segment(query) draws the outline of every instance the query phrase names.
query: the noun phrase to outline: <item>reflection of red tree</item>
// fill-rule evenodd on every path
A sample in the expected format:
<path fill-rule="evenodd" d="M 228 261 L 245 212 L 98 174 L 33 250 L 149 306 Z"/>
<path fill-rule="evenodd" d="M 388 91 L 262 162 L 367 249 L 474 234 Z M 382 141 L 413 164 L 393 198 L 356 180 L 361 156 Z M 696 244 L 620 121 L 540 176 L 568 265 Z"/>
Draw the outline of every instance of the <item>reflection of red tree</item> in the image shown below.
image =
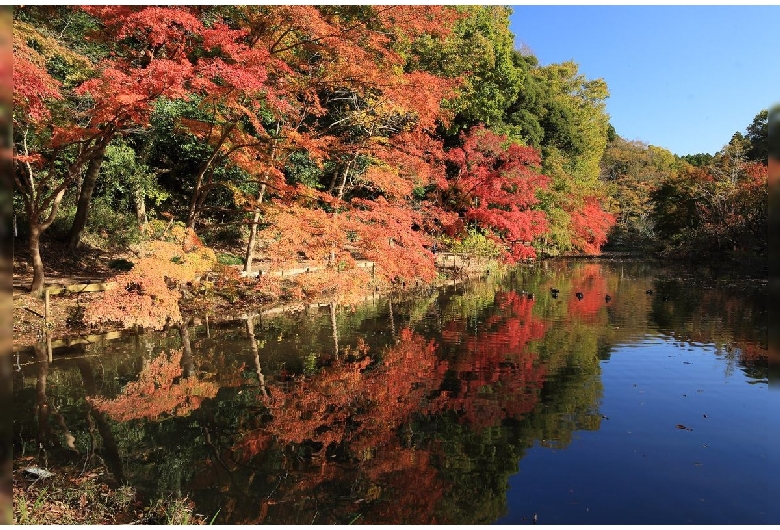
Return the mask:
<path fill-rule="evenodd" d="M 601 264 L 586 264 L 572 272 L 574 273 L 571 281 L 572 288 L 577 292 L 583 292 L 583 297 L 580 301 L 572 294 L 568 301 L 568 314 L 574 316 L 579 320 L 589 323 L 598 323 L 600 311 L 604 306 L 605 302 L 604 297 L 607 292 L 607 286 L 605 277 L 601 273 Z"/>
<path fill-rule="evenodd" d="M 181 379 L 182 372 L 181 363 L 182 351 L 175 350 L 169 357 L 163 353 L 149 363 L 141 372 L 138 380 L 128 383 L 117 398 L 110 400 L 99 398 L 88 398 L 96 409 L 105 413 L 113 419 L 120 422 L 143 418 L 154 419 L 163 414 L 178 416 L 184 416 L 199 408 L 204 399 L 215 397 L 219 387 L 211 381 L 201 381 L 194 377 Z"/>
<path fill-rule="evenodd" d="M 480 427 L 495 426 L 505 418 L 519 418 L 533 409 L 538 401 L 538 391 L 542 386 L 548 369 L 538 361 L 537 354 L 527 348 L 529 342 L 540 339 L 546 330 L 546 324 L 532 316 L 533 300 L 514 292 L 497 293 L 498 313 L 488 318 L 483 326 L 484 332 L 469 336 L 465 322 L 457 321 L 449 324 L 442 334 L 443 342 L 464 344 L 468 354 L 450 363 L 449 367 L 457 373 L 459 388 L 452 392 L 445 406 L 461 413 L 464 421 Z"/>
<path fill-rule="evenodd" d="M 276 398 L 268 404 L 274 419 L 266 428 L 284 443 L 301 443 L 308 440 L 326 445 L 350 441 L 355 452 L 373 447 L 377 444 L 376 436 L 389 436 L 392 430 L 407 420 L 412 413 L 425 408 L 429 394 L 438 388 L 441 379 L 435 354 L 436 344 L 408 330 L 402 330 L 398 344 L 384 352 L 379 362 L 372 366 L 372 358 L 367 355 L 356 361 L 336 360 L 334 365 L 313 377 L 301 377 L 291 385 L 272 387 L 271 393 Z"/>
<path fill-rule="evenodd" d="M 362 341 L 353 353 L 313 376 L 269 384 L 271 399 L 266 400 L 273 418 L 263 428 L 247 433 L 234 448 L 233 456 L 246 465 L 275 441 L 289 447 L 304 444 L 322 444 L 322 448 L 341 447 L 349 451 L 350 463 L 337 463 L 318 453 L 320 468 L 296 471 L 271 498 L 264 500 L 249 524 L 273 520 L 286 510 L 295 509 L 283 501 L 324 495 L 321 485 L 330 482 L 349 484 L 350 498 L 340 517 L 354 509 L 366 514 L 365 522 L 433 523 L 435 506 L 444 489 L 426 451 L 403 446 L 399 429 L 409 423 L 413 414 L 429 408 L 440 409 L 439 398 L 433 397 L 440 386 L 446 364 L 440 364 L 436 356 L 436 344 L 405 328 L 400 334 L 398 343 L 373 358 L 368 355 L 368 348 Z M 335 505 L 344 504 L 346 499 L 321 499 Z M 362 503 L 372 503 L 370 509 L 360 508 Z M 319 518 L 328 518 L 321 509 Z"/>
<path fill-rule="evenodd" d="M 381 452 L 375 456 L 364 471 L 369 484 L 365 490 L 368 498 L 376 497 L 376 500 L 366 512 L 364 519 L 357 521 L 366 524 L 386 524 L 389 520 L 396 524 L 434 524 L 444 522 L 436 519 L 435 514 L 437 505 L 444 493 L 445 486 L 436 469 L 431 463 L 431 453 L 426 450 L 401 447 L 396 439 L 389 446 L 385 446 Z"/>
<path fill-rule="evenodd" d="M 742 296 L 735 296 L 722 289 L 709 289 L 702 292 L 701 301 L 692 313 L 685 316 L 687 329 L 678 331 L 674 334 L 681 340 L 698 343 L 729 344 L 727 349 L 728 355 L 735 355 L 742 364 L 765 363 L 768 358 L 768 350 L 765 333 L 757 331 L 755 324 L 755 308 Z M 669 302 L 669 310 L 673 312 L 676 302 Z"/>

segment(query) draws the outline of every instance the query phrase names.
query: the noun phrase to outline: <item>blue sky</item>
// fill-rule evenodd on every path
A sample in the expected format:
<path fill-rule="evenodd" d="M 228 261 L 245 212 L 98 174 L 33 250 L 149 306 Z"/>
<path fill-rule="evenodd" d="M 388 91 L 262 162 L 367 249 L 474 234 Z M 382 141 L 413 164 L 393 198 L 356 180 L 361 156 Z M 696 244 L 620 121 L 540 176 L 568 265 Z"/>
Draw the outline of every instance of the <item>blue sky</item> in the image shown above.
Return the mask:
<path fill-rule="evenodd" d="M 611 92 L 606 106 L 613 125 L 621 137 L 663 147 L 679 155 L 718 151 L 728 142 L 735 131 L 743 132 L 759 111 L 780 102 L 780 6 L 666 6 L 525 5 L 513 7 L 510 27 L 516 38 L 516 48 L 525 42 L 543 65 L 573 60 L 588 79 L 604 78 Z"/>

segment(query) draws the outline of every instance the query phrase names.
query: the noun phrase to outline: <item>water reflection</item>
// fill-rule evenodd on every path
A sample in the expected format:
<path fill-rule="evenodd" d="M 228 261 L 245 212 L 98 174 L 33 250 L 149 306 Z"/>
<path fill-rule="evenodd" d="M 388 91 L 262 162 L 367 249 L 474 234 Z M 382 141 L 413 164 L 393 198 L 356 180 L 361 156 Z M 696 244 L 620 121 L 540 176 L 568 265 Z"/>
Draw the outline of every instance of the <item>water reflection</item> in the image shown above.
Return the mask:
<path fill-rule="evenodd" d="M 641 356 L 625 357 L 626 346 L 649 352 L 648 336 L 662 336 L 672 347 L 699 352 L 718 369 L 695 372 L 714 397 L 728 395 L 742 407 L 761 406 L 767 377 L 765 288 L 761 283 L 705 282 L 697 274 L 661 269 L 642 262 L 591 263 L 559 261 L 521 268 L 474 283 L 392 299 L 378 298 L 358 308 L 327 307 L 272 317 L 249 315 L 234 323 L 199 322 L 160 334 L 138 334 L 102 344 L 55 350 L 51 362 L 44 346 L 22 354 L 14 385 L 14 446 L 18 458 L 35 457 L 41 466 L 69 463 L 104 467 L 117 483 L 129 482 L 152 497 L 172 493 L 195 499 L 198 513 L 219 514 L 216 522 L 254 524 L 364 523 L 369 524 L 491 523 L 517 511 L 517 502 L 507 493 L 511 477 L 536 480 L 524 471 L 524 457 L 538 450 L 570 452 L 575 440 L 587 433 L 607 432 L 628 418 L 629 410 L 608 413 L 615 394 L 605 386 L 621 370 L 644 370 Z M 718 427 L 731 438 L 722 461 L 753 458 L 753 452 L 740 450 L 756 432 L 743 425 L 737 438 L 727 422 Z M 640 427 L 661 444 L 671 434 L 651 423 Z M 565 472 L 552 459 L 544 470 L 545 480 Z M 655 380 L 653 390 L 662 394 L 675 378 Z M 599 491 L 603 477 L 591 476 L 587 487 Z M 633 503 L 637 488 L 614 502 Z M 669 477 L 666 495 L 675 496 L 675 477 Z M 747 382 L 738 393 L 722 383 Z M 685 376 L 682 363 L 668 365 Z M 635 524 L 647 520 L 637 508 Z"/>

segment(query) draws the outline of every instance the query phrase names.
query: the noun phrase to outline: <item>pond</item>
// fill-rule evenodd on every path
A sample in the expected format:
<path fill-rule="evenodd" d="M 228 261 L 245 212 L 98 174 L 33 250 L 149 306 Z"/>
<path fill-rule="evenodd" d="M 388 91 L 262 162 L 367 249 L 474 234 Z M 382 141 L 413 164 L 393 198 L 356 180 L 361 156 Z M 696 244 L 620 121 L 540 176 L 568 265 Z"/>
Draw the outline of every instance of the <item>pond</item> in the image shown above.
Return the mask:
<path fill-rule="evenodd" d="M 491 524 L 647 524 L 764 524 L 780 521 L 767 492 L 777 479 L 777 451 L 768 441 L 780 439 L 778 392 L 769 389 L 767 351 L 767 286 L 765 281 L 640 261 L 555 260 L 526 265 L 434 291 L 415 291 L 371 299 L 354 309 L 328 306 L 271 316 L 250 316 L 220 325 L 206 319 L 161 333 L 133 333 L 100 342 L 55 348 L 51 362 L 43 346 L 16 353 L 13 386 L 14 456 L 50 470 L 64 464 L 99 469 L 151 499 L 171 495 L 193 499 L 196 512 L 226 524 Z"/>

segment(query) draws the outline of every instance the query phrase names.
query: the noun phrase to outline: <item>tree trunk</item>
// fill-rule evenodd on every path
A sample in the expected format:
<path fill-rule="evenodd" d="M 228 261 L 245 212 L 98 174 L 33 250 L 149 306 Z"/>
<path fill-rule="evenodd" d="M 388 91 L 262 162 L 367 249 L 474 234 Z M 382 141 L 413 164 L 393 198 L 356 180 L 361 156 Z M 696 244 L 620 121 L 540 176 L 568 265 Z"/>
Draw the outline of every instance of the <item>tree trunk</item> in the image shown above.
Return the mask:
<path fill-rule="evenodd" d="M 196 221 L 201 207 L 205 201 L 207 190 L 203 191 L 203 181 L 205 176 L 220 153 L 220 148 L 225 142 L 232 131 L 237 125 L 237 121 L 226 126 L 213 149 L 209 158 L 201 164 L 197 175 L 192 197 L 190 203 L 186 227 L 194 230 Z"/>
<path fill-rule="evenodd" d="M 254 249 L 256 245 L 257 233 L 258 226 L 261 213 L 260 209 L 260 205 L 263 201 L 266 188 L 266 182 L 262 182 L 258 195 L 258 202 L 253 216 L 253 220 L 250 229 L 250 235 L 245 256 L 245 272 L 251 272 L 251 266 L 254 255 Z"/>
<path fill-rule="evenodd" d="M 41 293 L 43 289 L 45 277 L 44 265 L 40 253 L 40 243 L 41 227 L 37 222 L 31 221 L 30 224 L 29 247 L 30 259 L 33 270 L 33 278 L 30 290 L 32 294 L 37 295 Z"/>
<path fill-rule="evenodd" d="M 337 197 L 340 201 L 343 198 L 344 190 L 348 176 L 352 163 L 356 157 L 348 162 L 343 171 L 341 182 L 338 189 Z"/>
<path fill-rule="evenodd" d="M 82 183 L 76 212 L 72 226 L 68 236 L 68 248 L 71 252 L 75 252 L 87 222 L 92 196 L 103 161 L 103 156 L 106 148 L 104 144 L 96 150 L 93 156 L 90 160 Z"/>
<path fill-rule="evenodd" d="M 148 221 L 145 203 L 145 196 L 143 191 L 139 185 L 134 192 L 134 196 L 135 202 L 136 212 L 139 228 L 143 228 Z"/>
<path fill-rule="evenodd" d="M 253 259 L 254 259 L 254 249 L 256 245 L 258 223 L 260 218 L 261 213 L 259 209 L 256 209 L 254 213 L 250 229 L 250 235 L 245 255 L 245 265 L 244 269 L 246 273 L 250 273 Z"/>

